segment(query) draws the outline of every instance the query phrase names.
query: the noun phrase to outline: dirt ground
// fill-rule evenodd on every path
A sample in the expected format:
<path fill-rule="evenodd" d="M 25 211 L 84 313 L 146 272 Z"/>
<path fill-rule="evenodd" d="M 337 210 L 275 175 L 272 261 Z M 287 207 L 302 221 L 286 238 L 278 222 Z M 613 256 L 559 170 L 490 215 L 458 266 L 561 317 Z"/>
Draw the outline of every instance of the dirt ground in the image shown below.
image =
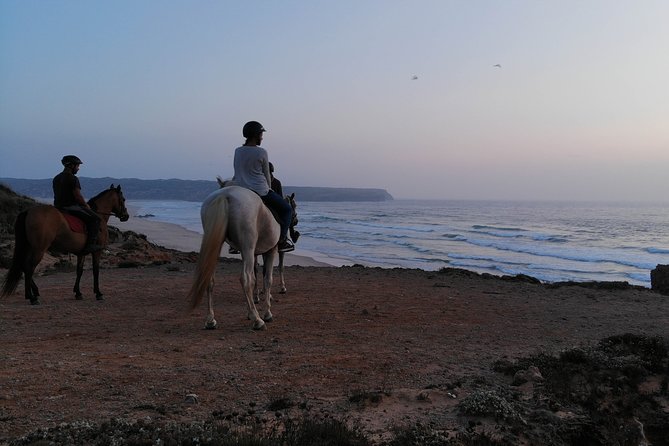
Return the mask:
<path fill-rule="evenodd" d="M 265 331 L 252 331 L 239 281 L 239 262 L 221 263 L 217 272 L 215 309 L 219 329 L 204 330 L 206 303 L 188 313 L 186 298 L 195 267 L 191 262 L 147 267 L 103 269 L 100 277 L 105 300 L 95 301 L 89 266 L 82 281 L 83 301 L 73 299 L 74 272 L 61 272 L 37 277 L 42 305 L 32 307 L 23 298 L 23 286 L 15 294 L 0 301 L 0 444 L 36 429 L 78 420 L 103 421 L 111 418 L 185 421 L 212 418 L 269 420 L 302 412 L 316 418 L 345 418 L 360 423 L 367 432 L 382 439 L 394 426 L 436 423 L 457 427 L 461 423 L 456 408 L 478 379 L 500 380 L 491 367 L 495 360 L 516 358 L 540 352 L 553 353 L 621 333 L 667 336 L 669 325 L 669 297 L 636 288 L 618 290 L 593 289 L 571 286 L 555 288 L 452 270 L 442 272 L 354 267 L 288 267 L 286 273 L 287 295 L 273 290 L 272 310 L 274 318 Z"/>

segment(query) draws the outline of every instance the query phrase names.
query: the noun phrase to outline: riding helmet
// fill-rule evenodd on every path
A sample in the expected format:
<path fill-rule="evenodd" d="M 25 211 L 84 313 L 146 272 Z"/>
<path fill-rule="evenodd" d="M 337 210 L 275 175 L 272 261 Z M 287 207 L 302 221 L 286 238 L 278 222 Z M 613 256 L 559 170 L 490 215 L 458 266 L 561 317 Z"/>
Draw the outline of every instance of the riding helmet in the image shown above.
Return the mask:
<path fill-rule="evenodd" d="M 65 166 L 73 164 L 83 164 L 83 163 L 77 156 L 73 155 L 67 155 L 62 158 L 61 163 Z"/>
<path fill-rule="evenodd" d="M 266 131 L 263 126 L 259 122 L 255 121 L 249 121 L 244 125 L 243 130 L 243 135 L 246 139 L 257 135 L 261 133 Z"/>

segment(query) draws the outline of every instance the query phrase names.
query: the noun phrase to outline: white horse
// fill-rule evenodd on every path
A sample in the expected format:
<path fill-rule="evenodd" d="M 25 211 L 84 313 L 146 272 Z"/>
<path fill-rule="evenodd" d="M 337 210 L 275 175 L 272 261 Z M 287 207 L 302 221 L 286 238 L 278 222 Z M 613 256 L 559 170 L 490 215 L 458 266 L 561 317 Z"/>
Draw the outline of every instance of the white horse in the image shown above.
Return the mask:
<path fill-rule="evenodd" d="M 290 195 L 286 195 L 284 198 L 291 206 L 293 212 L 289 231 L 292 241 L 296 244 L 301 233 L 293 228 L 298 224 L 297 212 L 296 211 L 297 205 L 295 199 L 295 192 Z M 287 289 L 285 284 L 284 269 L 284 262 L 285 252 L 279 252 L 278 255 L 279 261 L 278 266 L 280 285 L 279 294 L 287 294 Z M 262 290 L 258 287 L 257 278 L 257 270 L 258 264 L 256 255 L 255 263 L 256 279 L 256 285 L 254 302 L 259 304 Z M 221 188 L 231 185 L 235 183 L 230 179 L 225 180 L 218 176 L 217 177 L 217 182 Z M 237 253 L 238 249 L 237 249 L 231 245 L 229 240 L 228 243 L 231 247 L 230 253 Z"/>
<path fill-rule="evenodd" d="M 188 296 L 192 309 L 198 305 L 206 292 L 208 299 L 208 313 L 205 328 L 216 329 L 217 323 L 214 317 L 212 295 L 213 291 L 215 270 L 223 243 L 227 241 L 241 252 L 243 266 L 240 280 L 247 302 L 249 319 L 253 321 L 253 329 L 258 330 L 266 329 L 265 323 L 272 321 L 270 288 L 272 283 L 272 268 L 277 251 L 277 246 L 280 234 L 280 226 L 270 211 L 255 192 L 239 186 L 227 186 L 210 194 L 204 201 L 201 207 L 201 216 L 204 232 L 193 283 Z M 264 315 L 261 317 L 254 303 L 253 295 L 256 280 L 254 272 L 255 255 L 263 255 Z"/>

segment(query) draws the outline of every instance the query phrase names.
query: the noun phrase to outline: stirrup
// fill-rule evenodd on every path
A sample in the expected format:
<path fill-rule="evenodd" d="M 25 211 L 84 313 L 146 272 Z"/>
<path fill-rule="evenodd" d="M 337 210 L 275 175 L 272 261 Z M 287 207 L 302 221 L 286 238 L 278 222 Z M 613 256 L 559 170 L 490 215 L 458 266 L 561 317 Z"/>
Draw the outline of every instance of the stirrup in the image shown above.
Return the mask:
<path fill-rule="evenodd" d="M 286 239 L 287 240 L 280 241 L 278 245 L 278 252 L 288 252 L 292 251 L 296 248 L 295 247 L 292 242 Z"/>

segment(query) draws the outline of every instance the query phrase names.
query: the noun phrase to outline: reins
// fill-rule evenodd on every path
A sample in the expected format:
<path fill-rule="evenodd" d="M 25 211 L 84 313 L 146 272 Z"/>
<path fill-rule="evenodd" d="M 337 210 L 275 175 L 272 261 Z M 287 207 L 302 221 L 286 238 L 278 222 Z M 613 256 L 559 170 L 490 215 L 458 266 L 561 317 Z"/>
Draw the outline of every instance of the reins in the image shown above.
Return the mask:
<path fill-rule="evenodd" d="M 91 208 L 96 214 L 104 216 L 114 216 L 120 219 L 120 217 L 117 213 L 111 212 L 101 212 L 97 210 L 98 206 L 97 203 L 97 199 L 101 198 L 108 190 L 104 191 L 88 201 L 88 203 Z"/>

